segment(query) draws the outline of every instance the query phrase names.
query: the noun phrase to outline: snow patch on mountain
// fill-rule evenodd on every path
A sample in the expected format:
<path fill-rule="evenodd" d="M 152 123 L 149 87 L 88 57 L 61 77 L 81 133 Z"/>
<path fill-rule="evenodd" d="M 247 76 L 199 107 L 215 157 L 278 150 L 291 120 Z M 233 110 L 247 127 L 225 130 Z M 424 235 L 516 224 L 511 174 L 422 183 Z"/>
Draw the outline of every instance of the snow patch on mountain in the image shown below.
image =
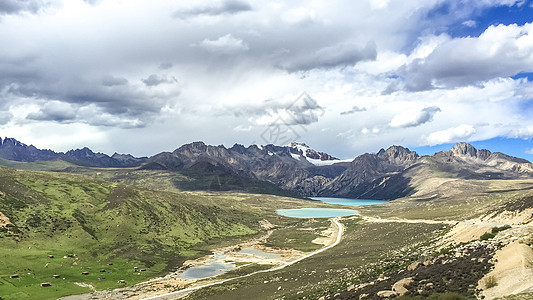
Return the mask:
<path fill-rule="evenodd" d="M 353 160 L 344 160 L 342 161 L 335 157 L 323 152 L 318 152 L 308 146 L 304 143 L 298 142 L 293 142 L 288 145 L 290 149 L 292 157 L 297 160 L 301 160 L 302 157 L 311 163 L 315 165 L 320 166 L 330 165 L 341 162 L 349 162 Z"/>

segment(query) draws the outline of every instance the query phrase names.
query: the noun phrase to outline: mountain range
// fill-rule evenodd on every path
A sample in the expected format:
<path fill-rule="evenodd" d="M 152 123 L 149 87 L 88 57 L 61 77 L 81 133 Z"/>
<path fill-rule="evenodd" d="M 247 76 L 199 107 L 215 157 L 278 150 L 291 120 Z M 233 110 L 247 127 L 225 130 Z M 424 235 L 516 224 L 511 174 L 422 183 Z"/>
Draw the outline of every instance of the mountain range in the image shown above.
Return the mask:
<path fill-rule="evenodd" d="M 163 152 L 148 158 L 137 158 L 127 154 L 115 154 L 111 156 L 94 152 L 87 148 L 72 150 L 65 153 L 57 153 L 51 150 L 40 150 L 33 146 L 28 146 L 12 138 L 0 139 L 0 157 L 10 160 L 31 162 L 39 160 L 64 160 L 81 166 L 98 167 L 132 167 L 141 170 L 161 170 L 180 173 L 196 178 L 215 176 L 219 181 L 232 182 L 226 189 L 238 189 L 250 184 L 260 182 L 275 186 L 281 190 L 304 197 L 319 196 L 390 200 L 409 195 L 415 192 L 416 182 L 440 173 L 450 177 L 481 180 L 529 178 L 533 176 L 533 164 L 527 160 L 484 149 L 479 150 L 467 143 L 458 143 L 448 151 L 442 151 L 430 156 L 420 156 L 415 152 L 401 146 L 392 146 L 374 153 L 363 154 L 350 161 L 343 161 L 326 153 L 316 151 L 302 143 L 292 143 L 287 146 L 266 145 L 262 146 L 252 145 L 247 147 L 237 144 L 229 148 L 222 146 L 213 146 L 200 142 L 186 144 L 171 152 Z"/>
<path fill-rule="evenodd" d="M 97 167 L 130 167 L 139 166 L 147 158 L 137 158 L 127 154 L 120 154 L 116 153 L 111 156 L 101 153 L 95 153 L 87 147 L 80 149 L 70 150 L 65 153 L 39 149 L 32 145 L 29 146 L 13 138 L 0 139 L 0 157 L 9 160 L 25 162 L 59 160 L 59 159 L 82 166 Z"/>

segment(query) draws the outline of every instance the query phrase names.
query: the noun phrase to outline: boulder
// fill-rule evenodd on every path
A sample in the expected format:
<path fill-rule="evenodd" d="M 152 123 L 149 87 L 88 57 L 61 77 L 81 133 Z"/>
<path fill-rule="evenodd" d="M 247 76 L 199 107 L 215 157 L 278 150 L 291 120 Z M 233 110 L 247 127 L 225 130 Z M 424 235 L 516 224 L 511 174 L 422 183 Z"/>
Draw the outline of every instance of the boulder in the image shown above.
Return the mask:
<path fill-rule="evenodd" d="M 384 291 L 379 291 L 377 294 L 378 297 L 383 298 L 391 298 L 396 296 L 397 295 L 396 292 L 395 292 L 391 290 L 382 290 Z"/>
<path fill-rule="evenodd" d="M 414 262 L 408 266 L 407 269 L 408 271 L 412 271 L 416 269 L 420 264 L 419 262 Z"/>
<path fill-rule="evenodd" d="M 353 285 L 348 286 L 346 290 L 349 291 L 355 290 L 355 285 L 351 284 Z"/>
<path fill-rule="evenodd" d="M 414 282 L 412 278 L 405 278 L 403 279 L 402 279 L 393 284 L 392 289 L 395 292 L 400 296 L 401 296 L 408 292 L 408 291 L 407 287 Z"/>

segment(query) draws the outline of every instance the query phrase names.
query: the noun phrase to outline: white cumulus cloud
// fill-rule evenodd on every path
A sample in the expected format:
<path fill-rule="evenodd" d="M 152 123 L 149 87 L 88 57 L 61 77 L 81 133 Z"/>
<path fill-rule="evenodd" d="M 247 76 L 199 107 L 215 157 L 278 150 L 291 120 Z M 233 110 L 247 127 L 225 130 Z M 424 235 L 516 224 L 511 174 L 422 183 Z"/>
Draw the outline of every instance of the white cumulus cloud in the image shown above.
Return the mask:
<path fill-rule="evenodd" d="M 431 146 L 440 144 L 453 142 L 457 141 L 466 140 L 470 137 L 476 132 L 475 128 L 467 124 L 463 124 L 456 127 L 450 128 L 443 130 L 431 133 L 427 139 L 427 143 Z"/>
<path fill-rule="evenodd" d="M 401 68 L 399 72 L 405 79 L 406 88 L 410 90 L 427 90 L 435 88 L 450 88 L 475 84 L 497 77 L 508 77 L 523 72 L 533 72 L 533 23 L 527 23 L 521 26 L 515 24 L 507 25 L 489 26 L 479 37 L 453 38 L 442 34 L 439 38 L 426 38 L 428 44 L 418 47 L 432 51 L 426 56 L 419 57 Z"/>
<path fill-rule="evenodd" d="M 436 113 L 441 111 L 440 107 L 433 106 L 429 107 L 423 109 L 419 111 L 407 111 L 394 116 L 389 125 L 392 127 L 415 127 L 431 121 L 433 117 Z"/>

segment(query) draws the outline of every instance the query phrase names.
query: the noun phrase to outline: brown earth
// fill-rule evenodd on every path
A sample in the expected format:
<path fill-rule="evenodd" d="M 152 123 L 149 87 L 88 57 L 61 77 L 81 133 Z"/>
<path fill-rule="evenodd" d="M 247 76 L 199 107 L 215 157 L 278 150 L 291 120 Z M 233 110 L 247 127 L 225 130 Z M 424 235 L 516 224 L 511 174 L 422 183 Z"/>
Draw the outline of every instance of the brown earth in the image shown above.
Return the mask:
<path fill-rule="evenodd" d="M 484 289 L 483 294 L 486 299 L 494 299 L 500 297 L 531 291 L 533 287 L 533 249 L 529 246 L 515 241 L 496 252 L 494 257 L 496 261 L 494 269 L 480 280 L 478 285 Z M 495 286 L 487 288 L 487 285 L 491 280 Z"/>
<path fill-rule="evenodd" d="M 7 216 L 5 216 L 1 211 L 0 213 L 0 227 L 5 227 L 9 224 L 12 224 Z"/>

